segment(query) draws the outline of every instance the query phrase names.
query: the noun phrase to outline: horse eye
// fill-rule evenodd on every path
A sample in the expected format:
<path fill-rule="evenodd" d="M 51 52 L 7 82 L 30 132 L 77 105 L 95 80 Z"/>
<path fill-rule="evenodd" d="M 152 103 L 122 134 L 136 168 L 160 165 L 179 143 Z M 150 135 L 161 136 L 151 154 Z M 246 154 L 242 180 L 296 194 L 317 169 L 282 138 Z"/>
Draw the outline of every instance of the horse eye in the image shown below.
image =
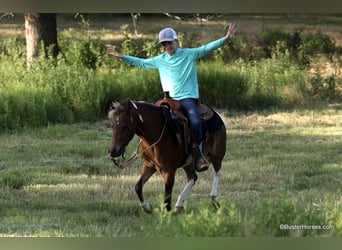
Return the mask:
<path fill-rule="evenodd" d="M 125 125 L 121 127 L 123 128 L 122 129 L 125 131 L 129 128 L 127 127 L 129 126 Z"/>

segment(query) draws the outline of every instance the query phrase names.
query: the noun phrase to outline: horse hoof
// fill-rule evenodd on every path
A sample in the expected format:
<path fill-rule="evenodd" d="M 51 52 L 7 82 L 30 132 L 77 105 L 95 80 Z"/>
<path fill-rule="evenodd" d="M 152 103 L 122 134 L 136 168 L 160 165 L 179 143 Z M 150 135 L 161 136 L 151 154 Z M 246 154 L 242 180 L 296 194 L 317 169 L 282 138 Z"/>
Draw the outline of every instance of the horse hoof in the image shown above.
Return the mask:
<path fill-rule="evenodd" d="M 142 208 L 144 212 L 148 213 L 152 213 L 153 209 L 153 207 L 150 203 L 146 202 L 146 203 L 141 204 L 141 208 Z"/>
<path fill-rule="evenodd" d="M 217 196 L 213 197 L 212 198 L 212 205 L 213 205 L 215 209 L 219 209 L 220 207 L 219 200 Z"/>
<path fill-rule="evenodd" d="M 175 214 L 180 214 L 183 210 L 184 212 L 184 207 L 180 207 L 179 206 L 175 207 Z"/>

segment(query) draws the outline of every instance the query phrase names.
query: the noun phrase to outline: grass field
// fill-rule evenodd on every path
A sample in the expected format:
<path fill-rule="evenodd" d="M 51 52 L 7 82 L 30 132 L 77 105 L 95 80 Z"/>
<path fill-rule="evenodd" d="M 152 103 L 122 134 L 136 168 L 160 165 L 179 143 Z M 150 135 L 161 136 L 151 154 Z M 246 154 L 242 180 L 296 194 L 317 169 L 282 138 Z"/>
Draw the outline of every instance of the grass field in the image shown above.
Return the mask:
<path fill-rule="evenodd" d="M 325 98 L 320 104 L 304 103 L 300 107 L 269 109 L 265 111 L 244 112 L 222 111 L 228 124 L 227 154 L 224 160 L 219 192 L 221 200 L 221 208 L 216 210 L 211 206 L 209 195 L 213 178 L 213 170 L 198 174 L 199 178 L 186 203 L 184 213 L 176 216 L 163 210 L 163 183 L 158 172 L 146 185 L 144 190 L 145 198 L 155 206 L 152 214 L 146 214 L 140 209 L 134 186 L 140 174 L 141 160 L 137 160 L 122 170 L 113 166 L 106 153 L 111 137 L 110 121 L 84 122 L 75 122 L 71 125 L 46 123 L 46 127 L 33 128 L 22 123 L 24 128 L 18 126 L 0 133 L 0 236 L 41 236 L 89 237 L 99 236 L 118 237 L 245 236 L 342 236 L 342 107 L 340 99 Z M 238 35 L 248 46 L 257 47 L 257 36 L 264 27 L 276 27 L 291 32 L 298 29 L 306 33 L 321 33 L 329 35 L 337 46 L 342 46 L 341 15 L 227 15 L 212 19 L 208 22 L 200 23 L 190 14 L 185 22 L 167 18 L 142 16 L 138 22 L 138 36 L 133 39 L 153 39 L 161 28 L 171 26 L 194 42 L 203 43 L 223 35 L 223 30 L 227 22 L 235 21 L 238 26 Z M 68 82 L 71 87 L 79 86 L 74 97 L 79 98 L 81 87 L 108 82 L 112 75 L 99 80 L 90 71 L 74 70 L 67 65 L 54 77 L 53 71 L 39 72 L 27 80 L 26 67 L 20 73 L 13 62 L 24 60 L 24 49 L 20 46 L 20 51 L 2 67 L 9 71 L 10 77 L 4 77 L 3 85 L 14 89 L 23 85 L 22 78 L 33 83 Z M 84 28 L 79 17 L 75 19 L 58 16 L 58 33 L 61 38 L 87 37 L 98 38 L 104 43 L 120 44 L 123 38 L 121 27 L 127 23 L 130 34 L 134 34 L 129 14 L 119 18 L 103 19 L 96 22 L 90 17 L 90 27 Z M 12 38 L 23 40 L 25 35 L 24 20 L 20 14 L 14 18 L 0 18 L 0 39 Z M 24 88 L 10 98 L 9 115 L 25 114 L 32 99 L 31 93 Z M 312 57 L 309 70 L 323 84 L 321 77 L 328 72 L 330 58 L 317 54 Z M 185 174 L 180 169 L 177 173 L 172 201 L 173 205 L 186 183 Z M 340 90 L 341 56 L 337 51 L 334 55 L 336 67 L 336 90 Z M 129 146 L 126 156 L 130 156 L 139 141 L 135 138 Z M 265 78 L 271 78 L 285 70 L 271 72 L 265 66 Z M 288 98 L 296 98 L 296 89 L 286 89 Z M 132 74 L 132 78 L 145 77 L 141 72 Z M 57 104 L 52 101 L 51 110 L 58 112 Z M 10 109 L 13 105 L 19 103 L 23 109 Z M 28 115 L 31 123 L 36 123 L 38 118 Z M 260 74 L 260 68 L 251 67 L 256 73 Z M 82 109 L 86 116 L 89 107 Z M 83 92 L 89 95 L 89 87 Z M 73 79 L 77 79 L 79 85 L 75 84 Z M 86 95 L 86 101 L 93 98 Z M 83 105 L 84 99 L 77 99 Z M 260 77 L 255 82 L 263 82 Z M 294 74 L 293 79 L 301 78 Z M 66 78 L 75 74 L 75 78 Z M 267 65 L 276 63 L 270 61 Z"/>
<path fill-rule="evenodd" d="M 107 158 L 106 149 L 111 137 L 111 131 L 107 121 L 69 125 L 54 125 L 46 128 L 0 135 L 0 236 L 118 236 L 122 237 L 143 236 L 290 236 L 342 236 L 342 130 L 342 106 L 338 104 L 327 106 L 319 106 L 312 109 L 281 110 L 255 113 L 225 114 L 228 124 L 228 150 L 223 166 L 222 180 L 219 189 L 221 200 L 221 207 L 217 212 L 212 208 L 209 199 L 209 194 L 213 176 L 212 170 L 199 174 L 199 179 L 188 199 L 185 212 L 177 217 L 162 210 L 163 183 L 158 173 L 145 186 L 145 196 L 155 207 L 153 214 L 145 214 L 140 208 L 134 189 L 140 170 L 140 160 L 122 170 L 115 168 Z M 184 171 L 178 170 L 173 196 L 173 204 L 186 182 Z M 127 156 L 135 149 L 137 141 L 133 140 L 130 145 Z M 304 225 L 307 229 L 299 230 L 290 230 L 293 225 Z M 279 229 L 283 224 L 286 229 Z M 330 226 L 323 230 L 323 225 Z"/>

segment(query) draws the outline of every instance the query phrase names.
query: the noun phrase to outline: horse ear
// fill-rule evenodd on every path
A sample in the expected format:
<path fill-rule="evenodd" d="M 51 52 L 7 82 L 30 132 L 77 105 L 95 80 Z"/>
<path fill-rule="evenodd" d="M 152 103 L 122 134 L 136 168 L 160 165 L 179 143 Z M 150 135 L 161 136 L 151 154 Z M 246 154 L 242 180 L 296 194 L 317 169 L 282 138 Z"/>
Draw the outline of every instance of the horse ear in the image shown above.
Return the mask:
<path fill-rule="evenodd" d="M 119 108 L 120 104 L 119 102 L 115 101 L 113 101 L 110 106 L 110 110 L 115 110 Z"/>

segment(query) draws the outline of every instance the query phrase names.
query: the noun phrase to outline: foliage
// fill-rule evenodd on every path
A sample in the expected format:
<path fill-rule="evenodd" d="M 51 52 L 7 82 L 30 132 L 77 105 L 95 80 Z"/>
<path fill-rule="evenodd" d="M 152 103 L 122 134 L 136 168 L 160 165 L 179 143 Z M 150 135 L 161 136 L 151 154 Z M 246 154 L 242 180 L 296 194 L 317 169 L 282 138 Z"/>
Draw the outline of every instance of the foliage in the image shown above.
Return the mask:
<path fill-rule="evenodd" d="M 320 74 L 317 71 L 311 79 L 310 84 L 311 82 L 311 90 L 310 90 L 313 96 L 318 97 L 321 99 L 330 99 L 328 98 L 334 99 L 336 96 L 338 91 L 337 90 L 336 77 L 333 76 L 335 75 L 329 75 L 325 77 Z"/>
<path fill-rule="evenodd" d="M 121 31 L 124 37 L 122 44 L 121 42 L 122 52 L 123 54 L 132 55 L 136 55 L 137 53 L 137 48 L 136 44 L 135 44 L 133 39 L 132 39 L 128 30 L 128 25 L 125 25 L 121 26 Z"/>
<path fill-rule="evenodd" d="M 26 69 L 25 56 L 25 42 L 19 38 L 9 38 L 0 40 L 0 112 L 0 131 L 60 123 L 71 123 L 77 121 L 95 121 L 106 116 L 111 101 L 128 98 L 153 102 L 162 97 L 162 93 L 158 72 L 154 70 L 143 70 L 135 69 L 109 55 L 101 39 L 93 34 L 90 23 L 83 15 L 79 15 L 81 30 L 75 37 L 76 29 L 72 28 L 60 33 L 59 42 L 61 52 L 57 58 L 40 58 L 33 64 L 31 69 Z M 319 63 L 315 74 L 310 74 L 307 69 L 308 64 L 312 64 L 312 57 L 317 53 L 326 54 L 329 60 L 335 60 L 337 69 L 340 64 L 335 45 L 329 37 L 319 33 L 306 35 L 303 30 L 295 30 L 290 34 L 279 28 L 264 28 L 259 37 L 258 44 L 262 51 L 258 51 L 258 47 L 253 47 L 243 38 L 234 40 L 226 46 L 215 51 L 212 55 L 205 58 L 198 64 L 198 75 L 202 102 L 219 108 L 242 110 L 262 109 L 277 106 L 286 106 L 305 105 L 314 100 L 341 100 L 341 80 L 338 73 L 323 75 Z M 160 53 L 160 49 L 152 39 L 136 39 L 130 35 L 128 25 L 122 25 L 120 31 L 123 37 L 117 49 L 126 54 L 148 57 L 154 56 Z M 195 32 L 180 33 L 178 38 L 183 46 L 200 46 L 199 34 Z"/>
<path fill-rule="evenodd" d="M 221 63 L 213 63 L 207 64 L 201 63 L 198 68 L 198 74 L 201 96 L 201 102 L 206 103 L 219 108 L 238 109 L 246 109 L 248 104 L 246 98 L 247 93 L 249 86 L 249 82 L 247 77 L 240 71 L 234 67 L 230 67 Z"/>
<path fill-rule="evenodd" d="M 292 63 L 289 52 L 286 49 L 285 53 L 281 51 L 281 45 L 279 45 L 276 51 L 273 53 L 271 58 L 263 59 L 259 61 L 251 61 L 248 63 L 243 62 L 245 61 L 237 60 L 236 64 L 241 72 L 248 80 L 248 89 L 246 96 L 247 104 L 253 107 L 267 107 L 277 105 L 298 105 L 305 104 L 307 100 L 306 73 L 297 65 Z M 286 93 L 289 89 L 293 89 L 290 93 Z"/>
<path fill-rule="evenodd" d="M 293 33 L 288 33 L 280 27 L 272 28 L 265 27 L 261 32 L 259 38 L 259 44 L 262 48 L 264 52 L 266 57 L 271 57 L 274 50 L 279 50 L 279 44 L 282 44 L 282 51 L 288 50 L 293 58 L 298 59 L 300 63 L 304 65 L 308 65 L 309 61 L 309 57 L 315 54 L 319 53 L 323 53 L 329 56 L 335 52 L 336 48 L 333 42 L 329 36 L 320 33 L 312 34 L 304 34 L 304 29 L 302 28 L 293 30 Z"/>
<path fill-rule="evenodd" d="M 150 58 L 151 57 L 156 56 L 160 53 L 160 49 L 159 48 L 154 40 L 149 40 L 145 42 L 144 42 L 143 46 L 143 50 L 146 54 L 146 57 Z"/>

